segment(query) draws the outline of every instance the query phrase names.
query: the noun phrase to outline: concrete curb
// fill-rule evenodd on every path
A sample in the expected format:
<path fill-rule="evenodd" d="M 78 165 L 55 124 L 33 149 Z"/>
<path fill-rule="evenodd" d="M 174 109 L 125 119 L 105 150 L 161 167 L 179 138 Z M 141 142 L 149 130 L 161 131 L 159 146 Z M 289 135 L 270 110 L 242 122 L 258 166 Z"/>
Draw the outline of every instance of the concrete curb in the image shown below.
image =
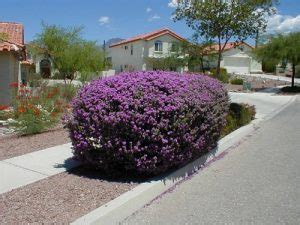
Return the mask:
<path fill-rule="evenodd" d="M 133 189 L 123 194 L 115 199 L 100 207 L 81 217 L 72 223 L 73 225 L 92 224 L 103 224 L 108 225 L 113 224 L 117 224 L 153 200 L 158 196 L 166 192 L 173 187 L 186 179 L 200 169 L 226 154 L 229 150 L 238 146 L 241 142 L 258 129 L 257 125 L 261 120 L 254 120 L 249 124 L 233 132 L 221 139 L 218 143 L 218 147 L 211 152 L 203 156 L 166 176 L 155 178 L 148 182 L 144 182 Z"/>

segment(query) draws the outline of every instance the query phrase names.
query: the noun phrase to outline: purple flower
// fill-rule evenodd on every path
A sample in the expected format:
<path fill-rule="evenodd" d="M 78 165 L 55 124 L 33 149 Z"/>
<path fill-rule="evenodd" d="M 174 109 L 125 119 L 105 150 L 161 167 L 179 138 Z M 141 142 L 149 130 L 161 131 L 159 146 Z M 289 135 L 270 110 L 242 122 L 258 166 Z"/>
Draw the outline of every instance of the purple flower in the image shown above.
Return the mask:
<path fill-rule="evenodd" d="M 73 109 L 72 116 L 68 117 L 67 123 L 74 150 L 74 155 L 85 163 L 96 166 L 110 173 L 117 171 L 129 171 L 147 174 L 157 174 L 174 167 L 182 165 L 210 150 L 215 146 L 220 136 L 221 129 L 224 124 L 229 102 L 227 92 L 221 83 L 214 79 L 203 75 L 195 74 L 181 74 L 173 72 L 149 71 L 143 72 L 122 73 L 116 76 L 95 80 L 81 89 L 72 103 Z"/>

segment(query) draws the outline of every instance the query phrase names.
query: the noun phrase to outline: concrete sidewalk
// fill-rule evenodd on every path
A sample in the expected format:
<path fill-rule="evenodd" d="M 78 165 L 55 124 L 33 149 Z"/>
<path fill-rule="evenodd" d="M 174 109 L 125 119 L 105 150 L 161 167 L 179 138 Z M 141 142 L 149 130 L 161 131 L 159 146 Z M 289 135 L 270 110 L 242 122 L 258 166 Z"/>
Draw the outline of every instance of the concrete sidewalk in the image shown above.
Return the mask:
<path fill-rule="evenodd" d="M 78 166 L 78 162 L 71 159 L 72 155 L 71 142 L 63 145 L 53 147 L 12 158 L 0 161 L 0 194 L 31 183 L 65 171 L 77 166 Z"/>

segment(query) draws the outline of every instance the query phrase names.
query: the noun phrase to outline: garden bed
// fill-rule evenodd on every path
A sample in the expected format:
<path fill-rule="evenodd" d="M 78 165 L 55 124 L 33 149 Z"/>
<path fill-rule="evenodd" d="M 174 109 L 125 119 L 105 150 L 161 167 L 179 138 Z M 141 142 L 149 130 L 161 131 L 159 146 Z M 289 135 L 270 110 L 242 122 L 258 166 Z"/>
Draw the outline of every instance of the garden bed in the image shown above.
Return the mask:
<path fill-rule="evenodd" d="M 146 179 L 127 178 L 122 180 L 105 177 L 102 172 L 89 169 L 85 167 L 79 167 L 67 172 L 61 173 L 14 190 L 0 195 L 0 220 L 4 223 L 10 224 L 31 223 L 69 223 L 97 208 L 116 198 L 122 194 L 132 189 Z M 239 104 L 235 104 L 236 107 L 230 107 L 232 112 L 236 112 L 236 121 L 229 120 L 230 118 L 226 120 L 231 122 L 224 134 L 231 132 L 239 128 L 233 126 L 233 123 L 238 126 L 246 125 L 255 115 L 250 113 L 246 120 L 244 114 L 240 107 L 236 108 Z M 62 132 L 66 133 L 63 129 L 49 132 L 49 133 Z M 54 136 L 60 137 L 59 133 Z M 37 134 L 30 137 L 37 137 Z M 242 123 L 242 120 L 247 122 Z"/>
<path fill-rule="evenodd" d="M 116 179 L 109 177 L 105 177 L 102 172 L 96 170 L 92 170 L 82 166 L 66 172 L 53 176 L 0 195 L 0 220 L 4 223 L 12 224 L 29 223 L 69 223 L 97 208 L 116 198 L 122 194 L 132 189 L 145 180 L 145 179 L 128 178 L 124 179 Z M 250 122 L 254 117 L 255 110 L 252 114 L 247 113 L 247 118 L 242 108 L 246 109 L 251 106 L 237 104 L 233 103 L 230 111 L 235 120 L 227 118 L 227 120 L 230 124 L 224 132 L 227 134 Z M 233 116 L 234 111 L 237 116 Z M 236 127 L 233 126 L 233 121 Z"/>
<path fill-rule="evenodd" d="M 286 86 L 282 88 L 281 89 L 279 93 L 279 94 L 288 95 L 292 95 L 299 94 L 300 92 L 300 86 L 296 86 L 292 87 L 290 86 Z"/>
<path fill-rule="evenodd" d="M 251 83 L 251 91 L 255 91 L 254 92 L 258 91 L 262 91 L 265 89 L 280 86 L 285 85 L 289 82 L 273 80 L 264 80 L 260 79 L 256 78 L 258 79 L 253 79 L 252 81 L 248 81 Z M 228 91 L 239 92 L 243 92 L 243 85 L 227 84 L 226 83 L 226 87 Z"/>
<path fill-rule="evenodd" d="M 123 193 L 130 190 L 136 186 L 138 182 L 115 180 L 110 180 L 100 175 L 102 173 L 90 171 L 88 169 L 80 167 L 75 169 L 70 172 L 65 172 L 31 184 L 14 190 L 0 195 L 0 221 L 4 224 L 51 223 L 67 224 L 119 196 Z"/>
<path fill-rule="evenodd" d="M 68 132 L 60 126 L 55 129 L 50 130 L 46 132 L 39 134 L 24 136 L 19 136 L 15 134 L 5 135 L 0 137 L 0 161 L 5 159 L 10 158 L 32 152 L 41 150 L 47 148 L 63 144 L 70 142 L 70 140 L 68 136 Z"/>

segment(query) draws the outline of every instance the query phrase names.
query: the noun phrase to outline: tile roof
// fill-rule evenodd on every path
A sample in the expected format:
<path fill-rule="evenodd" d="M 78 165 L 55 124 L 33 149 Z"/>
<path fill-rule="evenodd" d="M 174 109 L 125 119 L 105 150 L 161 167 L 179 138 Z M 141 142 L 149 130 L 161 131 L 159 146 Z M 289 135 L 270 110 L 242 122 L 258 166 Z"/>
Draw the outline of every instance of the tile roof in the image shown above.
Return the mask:
<path fill-rule="evenodd" d="M 148 41 L 160 36 L 167 34 L 168 34 L 180 40 L 185 40 L 185 39 L 177 34 L 171 30 L 167 28 L 164 28 L 157 30 L 147 33 L 135 36 L 130 38 L 113 44 L 108 47 L 114 47 L 120 45 L 129 43 L 140 40 L 144 40 Z"/>
<path fill-rule="evenodd" d="M 224 51 L 229 50 L 238 46 L 244 44 L 250 47 L 250 48 L 254 48 L 252 46 L 244 42 L 228 42 L 225 47 L 224 50 Z M 207 48 L 208 51 L 210 52 L 214 52 L 219 50 L 219 46 L 218 44 L 214 44 L 208 47 Z M 222 49 L 224 46 L 224 44 L 222 44 L 221 47 Z"/>
<path fill-rule="evenodd" d="M 24 29 L 23 25 L 19 23 L 7 22 L 0 22 L 0 33 L 3 33 L 7 35 L 8 37 L 3 42 L 3 39 L 0 43 L 0 51 L 18 51 L 24 47 Z"/>

